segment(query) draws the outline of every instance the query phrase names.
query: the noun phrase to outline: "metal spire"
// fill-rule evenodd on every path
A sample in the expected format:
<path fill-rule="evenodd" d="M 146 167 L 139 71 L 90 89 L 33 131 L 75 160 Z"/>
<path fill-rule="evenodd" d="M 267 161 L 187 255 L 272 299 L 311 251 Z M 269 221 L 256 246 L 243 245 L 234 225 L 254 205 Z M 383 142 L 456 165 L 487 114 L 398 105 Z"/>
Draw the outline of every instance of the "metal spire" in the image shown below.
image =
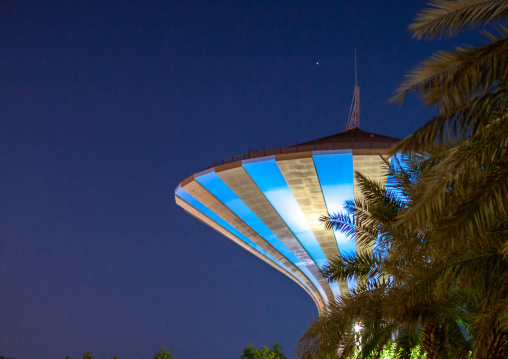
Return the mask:
<path fill-rule="evenodd" d="M 355 48 L 355 85 L 354 92 L 347 124 L 346 130 L 351 130 L 357 128 L 359 129 L 360 111 L 360 88 L 357 83 L 357 71 L 356 52 Z"/>

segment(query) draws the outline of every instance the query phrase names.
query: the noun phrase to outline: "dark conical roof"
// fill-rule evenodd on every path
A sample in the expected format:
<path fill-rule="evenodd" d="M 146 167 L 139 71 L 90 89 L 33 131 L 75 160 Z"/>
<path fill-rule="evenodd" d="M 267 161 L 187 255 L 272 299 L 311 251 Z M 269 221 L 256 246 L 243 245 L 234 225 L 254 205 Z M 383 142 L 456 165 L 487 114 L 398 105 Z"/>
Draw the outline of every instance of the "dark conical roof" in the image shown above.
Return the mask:
<path fill-rule="evenodd" d="M 346 145 L 351 144 L 354 148 L 364 147 L 357 145 L 365 144 L 365 148 L 387 148 L 401 140 L 397 138 L 362 131 L 357 127 L 347 131 L 318 139 L 298 144 L 298 146 L 311 145 L 336 144 L 342 144 Z"/>

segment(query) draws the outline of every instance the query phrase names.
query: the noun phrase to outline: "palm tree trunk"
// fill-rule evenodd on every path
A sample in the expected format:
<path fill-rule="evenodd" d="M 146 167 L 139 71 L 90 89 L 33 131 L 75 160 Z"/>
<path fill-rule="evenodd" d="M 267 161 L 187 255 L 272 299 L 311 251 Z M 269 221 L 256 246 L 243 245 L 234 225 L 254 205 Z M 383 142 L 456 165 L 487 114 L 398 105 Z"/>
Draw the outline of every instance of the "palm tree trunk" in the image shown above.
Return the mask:
<path fill-rule="evenodd" d="M 444 357 L 442 356 L 443 348 L 438 338 L 439 326 L 435 323 L 429 323 L 424 325 L 422 329 L 424 335 L 424 339 L 422 345 L 426 353 L 426 359 L 440 359 Z"/>

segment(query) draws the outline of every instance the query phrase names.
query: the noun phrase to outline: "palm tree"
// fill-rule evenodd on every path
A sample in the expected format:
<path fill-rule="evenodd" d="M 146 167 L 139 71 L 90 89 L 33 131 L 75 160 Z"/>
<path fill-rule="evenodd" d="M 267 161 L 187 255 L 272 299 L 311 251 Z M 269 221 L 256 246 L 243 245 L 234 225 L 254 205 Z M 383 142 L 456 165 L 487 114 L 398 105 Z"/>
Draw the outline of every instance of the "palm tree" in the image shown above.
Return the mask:
<path fill-rule="evenodd" d="M 474 177 L 476 188 L 470 187 L 460 228 L 467 230 L 475 226 L 479 228 L 492 226 L 499 213 L 506 215 L 508 211 L 508 181 L 507 151 L 508 127 L 507 120 L 508 90 L 508 30 L 500 26 L 498 36 L 485 33 L 490 43 L 481 47 L 462 47 L 450 52 L 441 51 L 422 63 L 410 72 L 392 100 L 401 102 L 411 92 L 421 96 L 427 105 L 438 105 L 441 113 L 398 145 L 394 152 L 406 152 L 417 151 L 439 144 L 449 145 L 449 151 L 442 156 L 446 158 L 435 170 L 436 175 L 428 177 L 417 204 L 403 216 L 408 224 L 414 227 L 422 227 L 426 221 L 445 212 L 447 204 L 447 189 L 455 187 L 467 179 Z M 508 17 L 508 0 L 436 0 L 419 13 L 409 28 L 415 38 L 434 38 L 438 36 L 452 36 L 465 28 L 498 23 Z M 464 239 L 464 232 L 455 237 Z M 504 251 L 508 254 L 508 243 Z"/>
<path fill-rule="evenodd" d="M 378 357 L 385 346 L 393 341 L 403 357 L 409 358 L 412 349 L 420 343 L 424 348 L 428 359 L 442 358 L 451 353 L 456 356 L 464 356 L 472 348 L 462 332 L 460 323 L 464 314 L 461 308 L 460 295 L 450 298 L 437 294 L 441 289 L 434 265 L 436 256 L 430 237 L 434 234 L 430 231 L 423 232 L 413 231 L 397 224 L 397 216 L 406 210 L 418 187 L 417 179 L 434 166 L 434 157 L 418 155 L 405 158 L 404 165 L 396 157 L 392 162 L 392 183 L 386 188 L 357 172 L 356 176 L 364 198 L 346 202 L 347 215 L 337 214 L 321 218 L 326 227 L 342 231 L 364 245 L 374 246 L 374 254 L 362 253 L 335 258 L 322 270 L 327 279 L 332 281 L 355 279 L 360 283 L 357 289 L 352 291 L 349 296 L 340 298 L 330 306 L 325 314 L 313 323 L 299 342 L 298 351 L 301 358 L 308 358 L 321 354 L 331 355 L 340 348 L 342 357 L 347 357 L 355 353 L 356 345 L 354 323 L 363 323 L 361 357 Z M 391 165 L 385 159 L 385 169 Z"/>
<path fill-rule="evenodd" d="M 442 114 L 451 114 L 461 107 L 497 89 L 505 89 L 508 82 L 507 62 L 508 46 L 507 32 L 505 28 L 500 26 L 498 30 L 499 35 L 492 35 L 484 31 L 490 43 L 484 46 L 477 47 L 473 46 L 458 47 L 453 51 L 440 51 L 418 66 L 406 76 L 406 81 L 400 86 L 394 100 L 402 101 L 408 93 L 416 93 L 422 96 L 427 105 L 439 104 Z M 508 1 L 504 0 L 433 0 L 418 14 L 409 28 L 415 38 L 420 39 L 424 38 L 429 39 L 444 36 L 452 37 L 465 28 L 472 28 L 492 24 L 496 25 L 508 16 Z"/>
<path fill-rule="evenodd" d="M 443 271 L 455 280 L 449 283 L 459 283 L 468 303 L 471 319 L 470 324 L 475 340 L 473 354 L 488 358 L 502 358 L 507 349 L 508 335 L 507 269 L 508 251 L 508 117 L 508 30 L 500 25 L 497 36 L 484 32 L 490 43 L 481 47 L 463 47 L 451 52 L 439 52 L 409 73 L 394 99 L 400 102 L 411 92 L 421 96 L 427 105 L 439 105 L 440 114 L 399 144 L 396 150 L 408 153 L 430 148 L 438 144 L 445 145 L 449 148 L 442 153 L 440 161 L 426 177 L 420 180 L 420 187 L 407 211 L 399 215 L 399 224 L 412 229 L 427 228 L 434 218 L 442 218 L 439 233 L 434 235 L 436 251 L 446 253 L 448 257 L 443 257 Z M 410 28 L 415 38 L 434 38 L 438 36 L 453 36 L 464 28 L 501 23 L 508 15 L 508 1 L 492 0 L 487 1 L 469 0 L 442 1 L 433 2 L 417 16 Z"/>
<path fill-rule="evenodd" d="M 449 212 L 426 223 L 425 227 L 415 230 L 400 223 L 400 217 L 412 208 L 422 189 L 421 180 L 435 174 L 434 170 L 441 165 L 449 148 L 442 147 L 430 152 L 406 156 L 402 162 L 396 156 L 392 161 L 391 174 L 393 178 L 387 189 L 359 173 L 355 174 L 364 198 L 346 202 L 347 215 L 333 215 L 322 218 L 327 227 L 342 231 L 365 245 L 375 245 L 373 255 L 364 253 L 337 258 L 322 269 L 326 278 L 333 281 L 355 279 L 362 284 L 347 297 L 339 298 L 324 315 L 313 323 L 299 343 L 298 348 L 301 358 L 309 358 L 319 353 L 332 354 L 340 347 L 344 358 L 355 351 L 354 323 L 363 323 L 362 357 L 367 358 L 380 353 L 381 348 L 393 340 L 406 358 L 414 346 L 419 344 L 424 348 L 428 358 L 468 357 L 469 351 L 474 358 L 504 358 L 507 352 L 508 332 L 507 304 L 508 300 L 508 263 L 500 251 L 499 243 L 503 243 L 508 225 L 507 220 L 483 232 L 473 226 L 462 241 L 449 238 L 449 225 L 460 213 L 469 185 L 450 189 L 448 205 Z"/>
<path fill-rule="evenodd" d="M 361 357 L 376 353 L 394 335 L 396 345 L 408 356 L 407 348 L 419 343 L 424 347 L 428 358 L 467 357 L 470 350 L 472 358 L 505 358 L 508 353 L 508 125 L 507 117 L 508 97 L 508 31 L 501 26 L 496 36 L 485 32 L 490 43 L 482 47 L 462 47 L 450 52 L 439 52 L 409 73 L 394 100 L 401 102 L 410 92 L 420 95 L 428 106 L 438 105 L 440 114 L 399 144 L 394 152 L 407 154 L 409 166 L 395 166 L 395 190 L 385 189 L 356 173 L 366 199 L 347 202 L 348 216 L 330 216 L 324 223 L 354 236 L 360 242 L 376 243 L 373 256 L 344 257 L 330 263 L 324 272 L 330 281 L 354 277 L 362 284 L 358 289 L 329 307 L 327 313 L 312 324 L 298 345 L 302 359 L 318 353 L 334 355 L 340 347 L 344 357 L 353 352 L 355 343 L 352 325 L 360 321 L 365 326 Z M 435 0 L 419 14 L 410 28 L 416 38 L 430 38 L 453 35 L 464 28 L 501 22 L 508 14 L 508 1 L 490 0 Z M 392 194 L 399 190 L 399 203 Z"/>

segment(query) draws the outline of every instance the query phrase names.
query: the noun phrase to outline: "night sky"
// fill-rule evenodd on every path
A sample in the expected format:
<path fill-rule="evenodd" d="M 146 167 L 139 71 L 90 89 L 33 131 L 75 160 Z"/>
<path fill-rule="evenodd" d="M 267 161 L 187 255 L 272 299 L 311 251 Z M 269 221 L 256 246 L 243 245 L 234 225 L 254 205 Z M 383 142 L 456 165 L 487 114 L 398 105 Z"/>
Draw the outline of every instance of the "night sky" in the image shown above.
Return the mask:
<path fill-rule="evenodd" d="M 437 110 L 423 108 L 419 100 L 411 97 L 402 107 L 386 104 L 406 72 L 437 49 L 462 43 L 465 38 L 430 42 L 412 40 L 406 28 L 424 2 L 411 0 L 367 1 L 232 0 L 228 1 L 2 1 L 0 5 L 0 355 L 23 359 L 80 358 L 83 352 L 91 351 L 97 359 L 127 359 L 150 358 L 164 344 L 180 359 L 238 359 L 247 343 L 257 346 L 281 343 L 288 358 L 293 359 L 295 343 L 318 312 L 311 298 L 294 282 L 189 215 L 174 203 L 174 190 L 179 182 L 216 161 L 254 148 L 306 141 L 344 131 L 354 87 L 354 52 L 357 47 L 359 84 L 361 88 L 361 129 L 402 139 L 423 124 Z"/>

